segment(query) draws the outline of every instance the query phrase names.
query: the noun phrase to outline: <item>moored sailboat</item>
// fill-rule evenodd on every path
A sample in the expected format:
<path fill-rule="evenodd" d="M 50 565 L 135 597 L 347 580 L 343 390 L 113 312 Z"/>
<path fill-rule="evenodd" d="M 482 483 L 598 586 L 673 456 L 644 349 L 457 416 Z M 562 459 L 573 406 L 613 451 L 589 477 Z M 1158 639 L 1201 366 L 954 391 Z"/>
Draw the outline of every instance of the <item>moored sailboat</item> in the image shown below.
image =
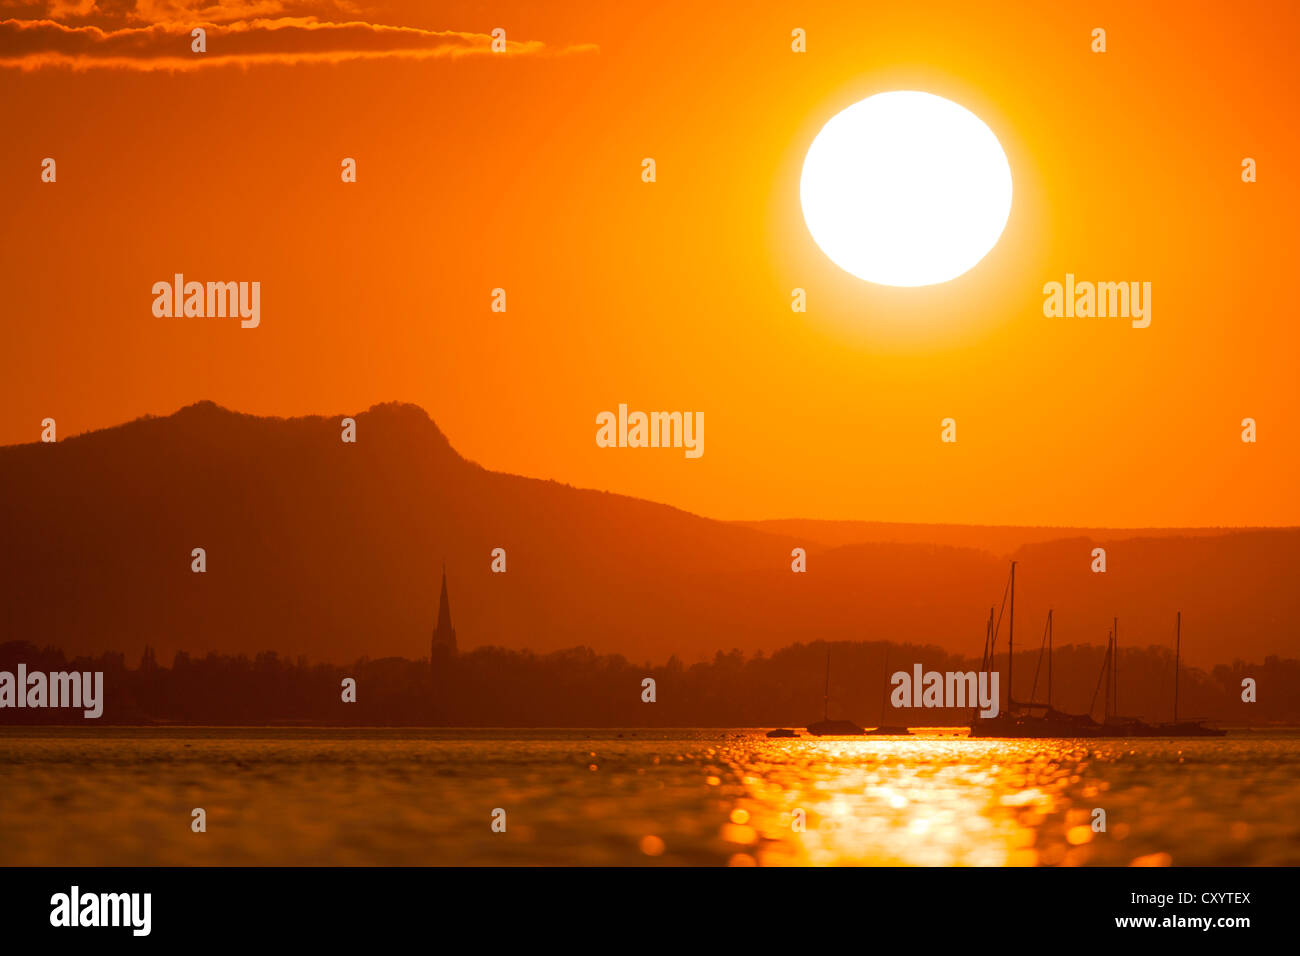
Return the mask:
<path fill-rule="evenodd" d="M 1110 651 L 1107 658 L 1109 668 L 1107 672 L 1107 690 L 1106 709 L 1102 726 L 1103 732 L 1100 736 L 1116 737 L 1139 736 L 1155 736 L 1154 727 L 1137 718 L 1118 715 L 1118 619 L 1114 618 L 1110 637 Z"/>
<path fill-rule="evenodd" d="M 1015 588 L 1016 561 L 1012 561 L 1007 591 L 1004 595 L 1004 608 L 1009 604 L 1007 691 L 1006 706 L 994 717 L 982 717 L 973 709 L 970 726 L 970 736 L 985 738 L 1044 738 L 1105 736 L 1105 729 L 1088 715 L 1076 715 L 1057 710 L 1052 703 L 1052 611 L 1049 612 L 1044 634 L 1048 660 L 1048 698 L 1045 704 L 1036 703 L 1037 672 L 1030 702 L 1023 703 L 1015 701 L 1012 681 L 1014 654 Z M 995 623 L 992 607 L 986 629 L 986 640 L 982 668 L 986 671 L 992 667 L 1001 617 L 1000 612 Z M 1042 659 L 1042 648 L 1040 648 L 1040 668 Z"/>
<path fill-rule="evenodd" d="M 1013 694 L 1014 612 L 1015 564 L 1013 560 L 1004 606 L 1009 605 L 1007 706 L 995 717 L 981 719 L 976 711 L 972 713 L 969 736 L 1003 738 L 1093 737 L 1163 737 L 1224 736 L 1226 731 L 1206 726 L 1199 720 L 1180 720 L 1178 714 L 1181 655 L 1181 612 L 1177 614 L 1176 627 L 1174 716 L 1173 722 L 1152 725 L 1136 717 L 1120 715 L 1118 703 L 1118 618 L 1114 619 L 1096 689 L 1087 714 L 1072 714 L 1056 710 L 1052 703 L 1052 614 L 1049 610 L 1044 637 L 1048 663 L 1047 704 L 1036 703 L 1037 671 L 1029 703 L 1016 701 Z M 1000 612 L 995 623 L 992 607 L 987 625 L 983 668 L 992 668 L 1001 616 Z M 1102 723 L 1091 717 L 1102 685 L 1106 688 Z M 1043 651 L 1040 647 L 1040 668 Z"/>
<path fill-rule="evenodd" d="M 888 659 L 888 645 L 885 645 L 883 664 L 883 680 L 880 719 L 878 726 L 863 732 L 868 735 L 887 736 L 894 736 L 911 735 L 911 731 L 907 726 L 899 725 L 885 724 L 886 708 L 889 696 L 890 682 Z"/>
<path fill-rule="evenodd" d="M 1174 690 L 1173 722 L 1158 725 L 1156 729 L 1159 736 L 1188 737 L 1195 736 L 1204 737 L 1217 737 L 1227 735 L 1224 730 L 1204 726 L 1202 721 L 1193 719 L 1180 721 L 1178 715 L 1181 638 L 1181 611 L 1178 611 L 1176 617 L 1175 675 Z"/>
<path fill-rule="evenodd" d="M 863 735 L 867 732 L 863 728 L 848 720 L 831 720 L 828 715 L 829 706 L 830 649 L 828 645 L 827 655 L 826 680 L 824 698 L 824 714 L 822 720 L 812 723 L 806 728 L 808 733 L 819 736 Z"/>

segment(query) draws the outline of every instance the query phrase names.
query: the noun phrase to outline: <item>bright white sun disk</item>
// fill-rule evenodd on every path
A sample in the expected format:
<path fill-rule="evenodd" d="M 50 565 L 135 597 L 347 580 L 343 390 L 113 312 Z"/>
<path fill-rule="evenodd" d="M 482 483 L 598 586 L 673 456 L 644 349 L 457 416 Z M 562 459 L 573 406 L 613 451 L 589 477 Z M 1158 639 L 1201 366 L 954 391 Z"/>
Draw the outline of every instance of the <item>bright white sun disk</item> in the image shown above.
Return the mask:
<path fill-rule="evenodd" d="M 803 214 L 812 237 L 831 260 L 850 274 L 874 283 L 896 286 L 921 286 L 949 281 L 974 267 L 996 244 L 1009 217 L 1012 195 L 1011 173 L 1006 156 L 994 133 L 973 113 L 946 99 L 923 92 L 899 91 L 874 95 L 843 110 L 826 123 L 809 148 L 802 171 L 800 193 Z"/>

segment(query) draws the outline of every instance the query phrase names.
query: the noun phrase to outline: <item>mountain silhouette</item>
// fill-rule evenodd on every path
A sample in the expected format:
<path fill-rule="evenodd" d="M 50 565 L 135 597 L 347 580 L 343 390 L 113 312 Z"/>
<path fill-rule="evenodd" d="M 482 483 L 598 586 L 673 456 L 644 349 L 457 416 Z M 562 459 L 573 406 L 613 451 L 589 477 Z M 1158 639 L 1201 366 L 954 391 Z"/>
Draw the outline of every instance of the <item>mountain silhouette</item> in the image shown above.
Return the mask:
<path fill-rule="evenodd" d="M 133 659 L 149 644 L 166 660 L 178 649 L 194 654 L 276 652 L 327 661 L 428 655 L 444 561 L 460 648 L 490 645 L 548 651 L 582 645 L 638 661 L 697 660 L 724 649 L 771 650 L 802 640 L 894 640 L 979 656 L 988 609 L 1002 598 L 1009 556 L 1018 560 L 1017 647 L 1036 647 L 1048 607 L 1055 608 L 1055 644 L 1104 643 L 1111 617 L 1120 616 L 1122 646 L 1171 643 L 1175 610 L 1183 610 L 1183 659 L 1196 666 L 1300 651 L 1297 595 L 1290 582 L 1300 554 L 1298 529 L 1114 531 L 987 528 L 859 522 L 723 522 L 640 499 L 490 471 L 461 457 L 427 414 L 416 405 L 388 403 L 355 415 L 357 442 L 341 441 L 341 416 L 282 419 L 249 416 L 201 401 L 166 417 L 151 417 L 60 441 L 0 448 L 0 592 L 6 638 L 59 647 L 69 655 L 121 651 Z M 1108 549 L 1108 573 L 1089 571 L 1094 546 Z M 806 547 L 808 573 L 791 573 L 791 550 Z M 506 549 L 506 573 L 491 572 L 494 548 Z M 190 570 L 195 547 L 206 552 L 206 573 Z"/>

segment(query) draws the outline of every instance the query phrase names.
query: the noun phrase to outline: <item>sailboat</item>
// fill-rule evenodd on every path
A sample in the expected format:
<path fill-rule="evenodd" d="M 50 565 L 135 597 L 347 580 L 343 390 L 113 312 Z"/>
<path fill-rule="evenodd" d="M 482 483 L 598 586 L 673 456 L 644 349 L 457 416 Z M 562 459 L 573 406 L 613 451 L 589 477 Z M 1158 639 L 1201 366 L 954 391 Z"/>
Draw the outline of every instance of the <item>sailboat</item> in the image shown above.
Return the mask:
<path fill-rule="evenodd" d="M 1114 619 L 1097 685 L 1087 714 L 1076 715 L 1056 710 L 1052 704 L 1052 613 L 1049 609 L 1044 638 L 1048 663 L 1047 704 L 1036 704 L 1037 672 L 1030 701 L 1026 703 L 1015 701 L 1013 691 L 1015 566 L 1013 560 L 1007 591 L 1004 595 L 1003 606 L 1009 604 L 1007 706 L 994 718 L 980 718 L 977 711 L 971 712 L 970 737 L 1022 738 L 1073 737 L 1186 736 L 1224 736 L 1224 731 L 1204 726 L 1199 720 L 1178 720 L 1178 687 L 1180 669 L 1181 611 L 1177 616 L 1176 633 L 1174 722 L 1154 726 L 1134 717 L 1120 716 L 1118 705 L 1118 618 Z M 987 626 L 983 670 L 992 668 L 1001 616 L 1000 611 L 996 621 L 991 607 Z M 1098 723 L 1091 716 L 1103 683 L 1106 689 L 1102 722 Z"/>
<path fill-rule="evenodd" d="M 912 735 L 908 727 L 900 725 L 889 725 L 884 723 L 884 719 L 889 695 L 889 688 L 888 645 L 886 645 L 884 655 L 884 670 L 882 694 L 880 724 L 872 729 L 864 732 L 868 735 L 893 736 Z"/>
<path fill-rule="evenodd" d="M 1178 717 L 1181 631 L 1181 611 L 1177 611 L 1176 620 L 1175 681 L 1174 695 L 1173 716 L 1173 723 L 1164 723 L 1157 726 L 1156 731 L 1161 736 L 1194 736 L 1213 737 L 1225 736 L 1226 732 L 1223 730 L 1204 726 L 1200 720 L 1184 720 L 1180 722 Z"/>
<path fill-rule="evenodd" d="M 848 720 L 830 720 L 828 714 L 829 700 L 830 649 L 828 645 L 827 652 L 827 661 L 823 719 L 811 724 L 806 728 L 808 733 L 819 736 L 865 735 L 864 729 Z"/>
<path fill-rule="evenodd" d="M 1135 717 L 1120 716 L 1118 712 L 1118 619 L 1114 617 L 1112 630 L 1109 636 L 1108 654 L 1106 660 L 1108 667 L 1106 672 L 1107 682 L 1107 696 L 1101 736 L 1112 737 L 1137 736 L 1152 736 L 1156 733 L 1152 726 Z"/>
<path fill-rule="evenodd" d="M 1024 736 L 1044 738 L 1051 737 L 1087 737 L 1100 735 L 1101 729 L 1088 714 L 1074 714 L 1056 709 L 1053 704 L 1053 649 L 1054 611 L 1049 608 L 1029 702 L 1021 705 L 1023 712 L 1020 728 Z M 1047 661 L 1047 687 L 1045 703 L 1038 703 L 1036 697 L 1039 676 L 1045 650 Z"/>
<path fill-rule="evenodd" d="M 1016 562 L 1012 560 L 1008 585 L 1003 601 L 1004 609 L 1009 604 L 1007 699 L 1005 708 L 995 717 L 983 718 L 973 709 L 970 726 L 970 737 L 1016 738 L 1096 737 L 1104 735 L 1103 728 L 1088 715 L 1076 715 L 1057 710 L 1052 706 L 1052 633 L 1053 613 L 1049 611 L 1044 633 L 1048 662 L 1048 680 L 1047 703 L 1036 703 L 1037 671 L 1029 703 L 1018 702 L 1014 699 L 1012 682 L 1014 651 L 1015 576 Z M 1001 616 L 994 620 L 994 611 L 990 607 L 982 669 L 986 671 L 992 667 Z M 1040 646 L 1039 667 L 1042 662 L 1042 650 Z"/>

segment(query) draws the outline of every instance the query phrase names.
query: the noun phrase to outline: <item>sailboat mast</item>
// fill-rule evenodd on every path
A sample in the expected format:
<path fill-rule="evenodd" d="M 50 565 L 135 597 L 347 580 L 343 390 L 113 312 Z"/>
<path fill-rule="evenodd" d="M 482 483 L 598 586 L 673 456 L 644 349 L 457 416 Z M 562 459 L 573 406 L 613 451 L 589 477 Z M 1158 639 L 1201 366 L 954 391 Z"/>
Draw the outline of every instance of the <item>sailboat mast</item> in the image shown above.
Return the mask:
<path fill-rule="evenodd" d="M 1104 723 L 1111 720 L 1112 673 L 1114 644 L 1113 639 L 1113 633 L 1108 632 L 1108 639 L 1107 648 L 1103 670 L 1104 674 L 1106 691 L 1104 709 Z"/>
<path fill-rule="evenodd" d="M 830 649 L 828 644 L 827 654 L 826 675 L 824 697 L 824 720 L 828 720 L 829 681 L 830 669 Z"/>
<path fill-rule="evenodd" d="M 1118 655 L 1118 626 L 1117 617 L 1113 619 L 1113 629 L 1114 655 L 1112 665 L 1112 676 L 1114 688 L 1112 698 L 1112 703 L 1116 716 L 1118 716 L 1118 679 L 1117 675 Z"/>
<path fill-rule="evenodd" d="M 1108 715 L 1108 701 L 1110 688 L 1109 681 L 1110 641 L 1108 633 L 1108 640 L 1107 649 L 1103 661 L 1103 665 L 1099 673 L 1098 682 L 1094 689 L 1094 694 L 1092 698 L 1087 712 L 1089 716 L 1094 712 L 1096 698 L 1102 687 L 1104 681 L 1107 691 L 1107 699 L 1106 706 L 1107 712 L 1104 717 L 1104 721 Z"/>
<path fill-rule="evenodd" d="M 1010 590 L 1010 612 L 1008 646 L 1008 704 L 1007 711 L 1010 715 L 1014 705 L 1013 689 L 1014 617 L 1015 582 L 1015 572 L 1016 562 L 1012 560 L 1011 565 Z"/>
<path fill-rule="evenodd" d="M 1048 682 L 1047 703 L 1050 712 L 1052 705 L 1052 620 L 1053 612 L 1049 608 L 1048 623 Z"/>
<path fill-rule="evenodd" d="M 884 719 L 886 711 L 886 705 L 888 700 L 890 685 L 888 666 L 888 644 L 886 644 L 884 652 L 884 668 L 882 694 L 880 713 L 880 718 L 878 726 L 883 726 L 885 723 Z"/>
<path fill-rule="evenodd" d="M 993 631 L 993 610 L 991 607 L 989 616 L 986 622 L 986 637 L 982 661 L 981 670 L 986 671 L 989 669 L 989 665 L 990 643 L 992 639 Z"/>
<path fill-rule="evenodd" d="M 987 673 L 991 668 L 990 656 L 991 652 L 991 644 L 993 637 L 994 608 L 990 607 L 990 613 L 986 622 L 986 636 L 981 665 L 981 673 Z M 972 708 L 972 722 L 975 720 L 974 715 L 977 711 L 978 707 Z"/>
<path fill-rule="evenodd" d="M 1181 628 L 1181 611 L 1178 610 L 1176 620 L 1176 640 L 1175 673 L 1174 716 L 1174 723 L 1176 724 L 1178 720 L 1179 682 L 1180 658 Z"/>

